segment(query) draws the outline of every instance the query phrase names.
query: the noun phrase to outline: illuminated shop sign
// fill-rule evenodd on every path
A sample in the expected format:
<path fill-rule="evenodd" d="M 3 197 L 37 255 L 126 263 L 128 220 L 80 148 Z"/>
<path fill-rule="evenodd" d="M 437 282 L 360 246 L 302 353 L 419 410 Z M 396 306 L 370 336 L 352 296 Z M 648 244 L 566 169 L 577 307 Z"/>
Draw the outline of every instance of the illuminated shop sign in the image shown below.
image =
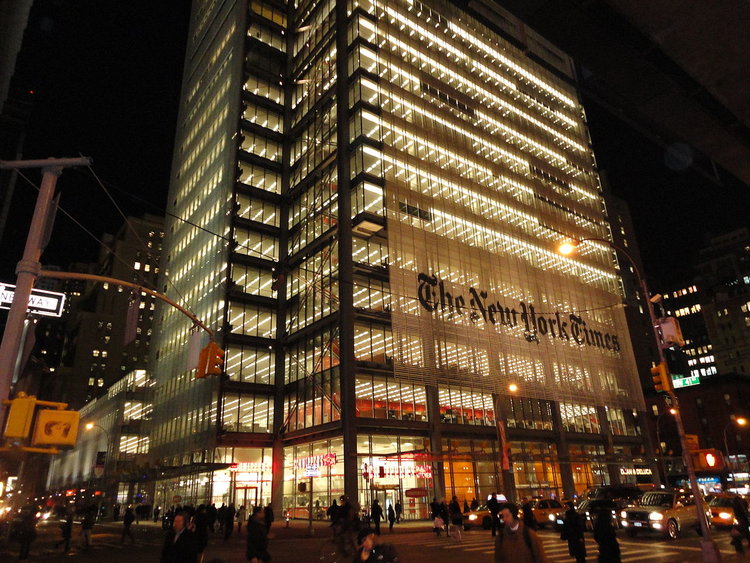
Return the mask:
<path fill-rule="evenodd" d="M 624 476 L 643 476 L 645 475 L 650 476 L 653 474 L 652 469 L 648 468 L 636 468 L 620 467 L 620 474 Z"/>
<path fill-rule="evenodd" d="M 322 466 L 329 467 L 335 465 L 337 462 L 337 457 L 335 453 L 329 453 L 325 454 L 298 458 L 294 461 L 294 469 L 305 469 L 318 468 Z"/>
<path fill-rule="evenodd" d="M 365 479 L 384 478 L 411 478 L 432 479 L 432 465 L 421 465 L 410 463 L 403 463 L 384 461 L 372 464 L 362 463 L 362 475 Z"/>
<path fill-rule="evenodd" d="M 238 462 L 233 464 L 229 467 L 229 471 L 236 472 L 241 472 L 256 473 L 267 472 L 270 470 L 268 464 L 260 462 Z"/>
<path fill-rule="evenodd" d="M 572 341 L 581 346 L 587 346 L 619 352 L 621 348 L 618 335 L 591 329 L 581 315 L 557 312 L 538 315 L 533 304 L 518 301 L 518 308 L 505 306 L 486 291 L 472 287 L 468 288 L 468 296 L 447 291 L 445 282 L 435 275 L 418 273 L 418 298 L 422 307 L 429 312 L 441 311 L 453 317 L 461 317 L 467 315 L 474 323 L 481 319 L 496 326 L 511 328 L 522 327 L 527 341 L 540 343 L 539 336 L 546 336 L 551 340 Z"/>

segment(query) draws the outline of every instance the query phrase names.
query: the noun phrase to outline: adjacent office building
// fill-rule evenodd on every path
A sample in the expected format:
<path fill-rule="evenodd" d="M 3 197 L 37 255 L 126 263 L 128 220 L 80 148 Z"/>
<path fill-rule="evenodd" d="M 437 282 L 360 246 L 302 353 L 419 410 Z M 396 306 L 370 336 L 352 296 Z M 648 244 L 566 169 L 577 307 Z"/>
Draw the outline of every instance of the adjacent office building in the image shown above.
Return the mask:
<path fill-rule="evenodd" d="M 563 239 L 612 238 L 571 59 L 494 4 L 472 3 L 469 12 L 444 1 L 306 0 L 297 3 L 218 1 L 194 3 L 170 189 L 161 290 L 192 309 L 212 330 L 226 352 L 225 376 L 198 380 L 187 359 L 192 323 L 174 309 L 157 308 L 152 370 L 155 381 L 150 453 L 159 468 L 155 502 L 272 503 L 300 516 L 321 511 L 343 493 L 365 506 L 376 497 L 387 503 L 402 501 L 406 518 L 425 517 L 431 497 L 484 498 L 495 490 L 514 496 L 575 494 L 592 485 L 652 478 L 644 459 L 639 424 L 644 405 L 622 305 L 623 293 L 617 258 L 607 243 L 585 241 L 574 258 L 557 255 L 555 246 Z"/>

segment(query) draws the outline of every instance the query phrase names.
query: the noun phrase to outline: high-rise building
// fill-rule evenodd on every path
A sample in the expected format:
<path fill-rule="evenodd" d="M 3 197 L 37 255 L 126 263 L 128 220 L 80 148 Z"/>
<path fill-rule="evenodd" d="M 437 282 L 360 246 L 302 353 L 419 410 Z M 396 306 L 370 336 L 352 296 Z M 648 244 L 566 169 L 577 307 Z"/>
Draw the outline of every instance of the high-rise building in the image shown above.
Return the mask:
<path fill-rule="evenodd" d="M 484 498 L 495 490 L 515 495 L 571 495 L 593 485 L 652 478 L 644 457 L 638 419 L 644 405 L 622 306 L 623 294 L 616 254 L 606 242 L 584 241 L 573 258 L 559 256 L 555 246 L 564 238 L 612 240 L 571 59 L 494 4 L 479 2 L 464 10 L 444 1 L 310 0 L 294 3 L 214 1 L 194 3 L 169 197 L 161 290 L 185 305 L 213 329 L 227 356 L 224 377 L 196 380 L 187 360 L 192 324 L 176 310 L 159 307 L 152 370 L 155 380 L 151 454 L 164 472 L 156 484 L 156 502 L 274 503 L 295 515 L 319 514 L 343 493 L 360 503 L 402 501 L 407 519 L 427 516 L 429 498 L 455 494 L 461 499 Z"/>
<path fill-rule="evenodd" d="M 66 324 L 66 338 L 58 376 L 65 381 L 64 399 L 75 408 L 79 408 L 86 402 L 107 392 L 107 388 L 131 371 L 148 366 L 155 304 L 154 298 L 142 292 L 138 293 L 124 286 L 112 283 L 85 282 L 85 290 L 81 291 L 79 282 L 75 282 L 78 295 L 73 296 Z M 145 213 L 143 217 L 129 217 L 116 234 L 103 237 L 106 244 L 96 264 L 75 266 L 80 270 L 125 281 L 138 283 L 150 288 L 155 287 L 159 272 L 159 261 L 164 233 L 163 218 Z"/>

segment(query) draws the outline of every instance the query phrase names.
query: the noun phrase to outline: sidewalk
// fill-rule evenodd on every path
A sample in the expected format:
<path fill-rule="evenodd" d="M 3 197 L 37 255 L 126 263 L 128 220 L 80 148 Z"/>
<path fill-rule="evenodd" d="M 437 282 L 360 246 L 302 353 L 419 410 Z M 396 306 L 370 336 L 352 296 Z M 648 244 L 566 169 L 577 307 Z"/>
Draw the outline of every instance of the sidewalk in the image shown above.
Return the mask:
<path fill-rule="evenodd" d="M 305 520 L 298 519 L 289 521 L 288 528 L 283 520 L 274 522 L 271 532 L 273 538 L 279 539 L 305 538 L 310 537 L 309 521 Z M 422 532 L 433 530 L 432 522 L 427 520 L 409 521 L 395 524 L 392 533 L 398 534 Z M 312 535 L 316 537 L 325 537 L 333 534 L 332 533 L 329 521 L 312 521 Z M 381 522 L 381 532 L 384 536 L 389 534 L 387 522 Z M 369 527 L 374 527 L 371 523 Z"/>

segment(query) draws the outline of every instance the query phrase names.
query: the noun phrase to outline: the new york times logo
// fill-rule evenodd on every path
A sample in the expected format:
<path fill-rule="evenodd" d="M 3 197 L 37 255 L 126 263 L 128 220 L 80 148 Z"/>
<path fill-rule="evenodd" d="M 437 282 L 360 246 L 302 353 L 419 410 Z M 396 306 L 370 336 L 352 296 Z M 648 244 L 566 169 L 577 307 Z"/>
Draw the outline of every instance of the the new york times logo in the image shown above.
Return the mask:
<path fill-rule="evenodd" d="M 481 318 L 487 323 L 514 328 L 522 325 L 527 341 L 539 343 L 539 336 L 545 336 L 551 339 L 571 340 L 582 346 L 590 346 L 617 352 L 621 351 L 618 336 L 588 328 L 585 320 L 579 315 L 556 312 L 552 314 L 537 314 L 533 304 L 518 301 L 517 308 L 507 306 L 496 300 L 486 291 L 468 287 L 468 299 L 465 295 L 452 293 L 446 290 L 445 283 L 436 276 L 423 273 L 418 273 L 418 299 L 423 308 L 430 312 L 441 311 L 452 317 L 468 316 L 475 323 Z"/>

